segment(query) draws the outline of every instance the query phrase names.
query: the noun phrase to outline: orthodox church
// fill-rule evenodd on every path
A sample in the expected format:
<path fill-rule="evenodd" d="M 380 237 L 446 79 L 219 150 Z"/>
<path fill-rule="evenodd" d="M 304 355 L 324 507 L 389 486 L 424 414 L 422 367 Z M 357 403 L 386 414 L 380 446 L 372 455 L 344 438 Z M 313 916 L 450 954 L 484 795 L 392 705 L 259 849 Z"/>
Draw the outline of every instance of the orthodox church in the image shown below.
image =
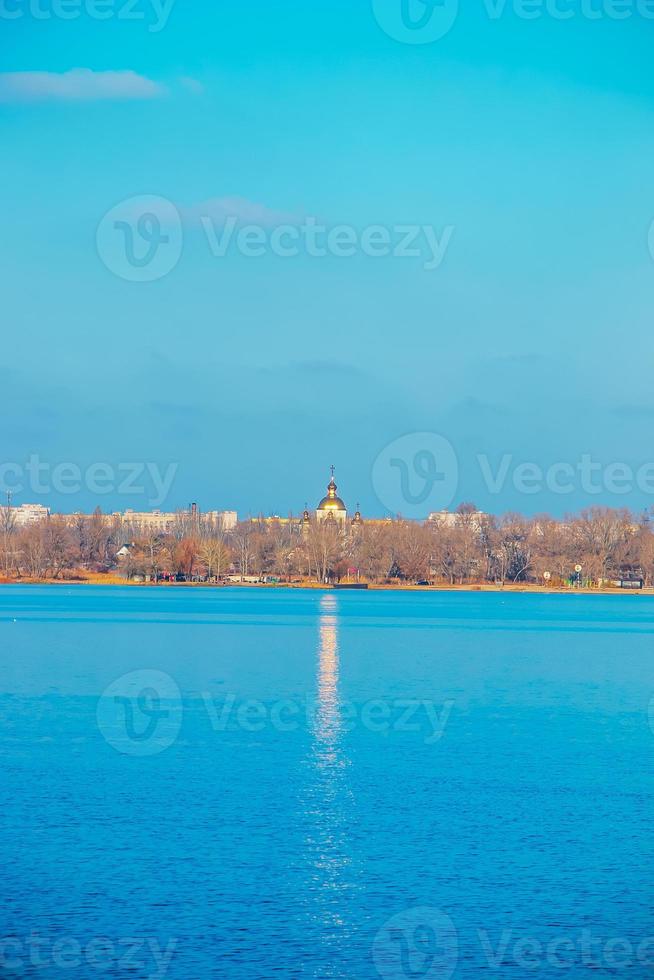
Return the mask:
<path fill-rule="evenodd" d="M 351 529 L 353 533 L 361 529 L 364 523 L 358 505 L 353 518 L 349 520 L 346 505 L 337 492 L 338 488 L 334 478 L 335 468 L 331 466 L 331 478 L 327 487 L 327 492 L 318 505 L 312 517 L 307 503 L 301 519 L 290 515 L 286 519 L 276 515 L 268 517 L 261 516 L 249 518 L 252 523 L 270 525 L 289 525 L 305 536 L 309 535 L 312 525 L 331 527 L 343 533 Z M 373 520 L 365 523 L 382 523 Z"/>
<path fill-rule="evenodd" d="M 316 512 L 316 519 L 318 523 L 322 523 L 326 521 L 334 521 L 340 525 L 344 525 L 347 520 L 347 512 L 346 505 L 337 494 L 337 487 L 334 477 L 334 468 L 332 465 L 331 470 L 331 479 L 327 488 L 327 495 L 319 502 Z"/>
<path fill-rule="evenodd" d="M 346 505 L 337 493 L 338 488 L 334 478 L 335 468 L 331 466 L 331 478 L 327 488 L 327 494 L 319 503 L 315 513 L 317 524 L 329 523 L 344 529 L 347 524 L 348 518 Z M 358 507 L 352 523 L 353 527 L 363 524 Z M 308 519 L 308 512 L 305 510 L 305 519 Z"/>

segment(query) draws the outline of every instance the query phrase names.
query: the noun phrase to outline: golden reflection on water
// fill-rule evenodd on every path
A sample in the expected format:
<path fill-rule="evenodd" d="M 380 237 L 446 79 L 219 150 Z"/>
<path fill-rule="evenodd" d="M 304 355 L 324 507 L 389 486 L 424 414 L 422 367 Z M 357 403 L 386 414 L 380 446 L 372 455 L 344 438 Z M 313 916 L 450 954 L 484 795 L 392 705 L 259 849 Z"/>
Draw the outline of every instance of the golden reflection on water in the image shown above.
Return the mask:
<path fill-rule="evenodd" d="M 324 963 L 314 977 L 329 978 L 347 977 L 335 960 L 351 943 L 354 930 L 347 914 L 353 893 L 358 887 L 358 877 L 354 869 L 351 830 L 353 800 L 348 777 L 350 762 L 343 742 L 344 724 L 341 712 L 339 683 L 340 673 L 338 600 L 333 593 L 321 596 L 317 658 L 316 703 L 313 718 L 311 765 L 313 772 L 310 793 L 309 813 L 311 829 L 307 838 L 307 853 L 311 855 L 313 886 L 313 901 L 310 915 L 324 951 Z"/>
<path fill-rule="evenodd" d="M 339 701 L 339 667 L 337 599 L 333 594 L 325 594 L 321 599 L 321 612 L 319 630 L 317 697 L 314 733 L 318 743 L 316 756 L 318 765 L 323 768 L 339 764 L 338 745 L 342 729 Z"/>

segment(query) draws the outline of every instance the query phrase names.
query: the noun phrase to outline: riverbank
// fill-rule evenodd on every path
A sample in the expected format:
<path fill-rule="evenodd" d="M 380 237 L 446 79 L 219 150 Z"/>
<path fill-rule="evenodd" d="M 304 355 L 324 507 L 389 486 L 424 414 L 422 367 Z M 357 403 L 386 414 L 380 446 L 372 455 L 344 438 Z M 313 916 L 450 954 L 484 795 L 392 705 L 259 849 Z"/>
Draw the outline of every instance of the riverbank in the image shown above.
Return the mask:
<path fill-rule="evenodd" d="M 580 587 L 546 586 L 529 583 L 477 583 L 455 584 L 442 583 L 424 586 L 409 584 L 369 584 L 367 591 L 404 592 L 409 591 L 422 593 L 437 592 L 456 592 L 521 593 L 551 595 L 626 595 L 632 596 L 654 595 L 654 588 L 647 587 L 638 590 L 615 587 Z M 91 575 L 72 579 L 0 578 L 0 585 L 102 586 L 140 588 L 225 589 L 234 588 L 257 589 L 290 589 L 336 591 L 333 586 L 312 582 L 272 583 L 232 582 L 218 584 L 207 582 L 138 582 L 113 575 Z"/>

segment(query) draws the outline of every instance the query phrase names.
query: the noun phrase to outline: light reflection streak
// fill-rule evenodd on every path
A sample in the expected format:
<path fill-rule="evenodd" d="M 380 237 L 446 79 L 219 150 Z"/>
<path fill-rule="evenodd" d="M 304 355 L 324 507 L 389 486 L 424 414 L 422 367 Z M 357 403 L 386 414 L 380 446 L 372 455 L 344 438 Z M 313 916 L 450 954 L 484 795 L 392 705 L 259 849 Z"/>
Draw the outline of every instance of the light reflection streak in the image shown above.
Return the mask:
<path fill-rule="evenodd" d="M 321 598 L 320 637 L 318 654 L 317 705 L 314 732 L 318 744 L 317 763 L 321 768 L 339 765 L 338 745 L 342 729 L 339 701 L 339 663 L 337 602 L 335 596 L 327 594 Z"/>
<path fill-rule="evenodd" d="M 310 914 L 323 951 L 323 962 L 315 969 L 314 976 L 324 978 L 350 978 L 344 965 L 356 932 L 348 914 L 358 884 L 351 838 L 353 800 L 348 778 L 350 763 L 343 741 L 344 723 L 341 713 L 339 682 L 340 672 L 338 600 L 334 594 L 324 594 L 320 602 L 319 637 L 317 656 L 316 704 L 313 719 L 310 763 L 313 774 L 311 781 L 309 814 L 311 829 L 307 840 L 308 852 L 311 856 L 313 884 L 313 905 Z"/>

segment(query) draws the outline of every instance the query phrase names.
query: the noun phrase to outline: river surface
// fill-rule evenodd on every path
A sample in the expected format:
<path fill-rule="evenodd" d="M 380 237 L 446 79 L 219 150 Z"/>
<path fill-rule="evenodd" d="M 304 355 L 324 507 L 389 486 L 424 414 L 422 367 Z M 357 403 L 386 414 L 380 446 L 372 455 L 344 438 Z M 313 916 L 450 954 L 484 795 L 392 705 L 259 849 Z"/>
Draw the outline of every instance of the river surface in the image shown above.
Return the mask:
<path fill-rule="evenodd" d="M 0 977 L 313 978 L 446 980 L 483 977 L 649 977 L 654 969 L 654 740 L 650 704 L 654 691 L 654 599 L 642 596 L 556 596 L 479 593 L 338 592 L 289 590 L 9 586 L 0 589 Z"/>

